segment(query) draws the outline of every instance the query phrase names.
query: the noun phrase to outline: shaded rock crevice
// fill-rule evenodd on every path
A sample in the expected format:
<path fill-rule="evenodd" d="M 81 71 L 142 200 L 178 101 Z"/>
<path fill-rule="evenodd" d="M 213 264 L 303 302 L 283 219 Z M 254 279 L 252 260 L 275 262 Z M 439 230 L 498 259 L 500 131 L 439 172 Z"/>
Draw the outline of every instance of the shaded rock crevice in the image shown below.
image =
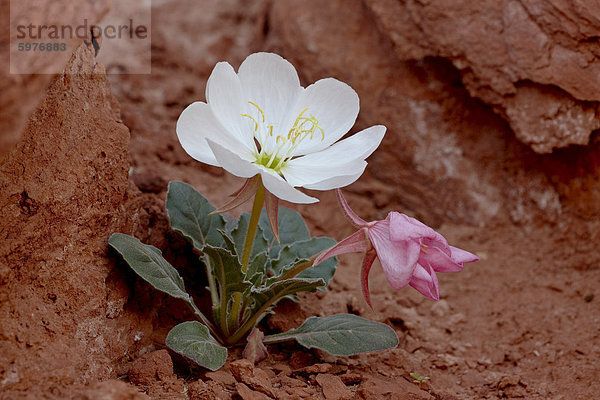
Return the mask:
<path fill-rule="evenodd" d="M 600 20 L 589 17 L 598 14 L 597 5 L 554 0 L 517 2 L 513 0 L 456 3 L 443 0 L 424 2 L 410 0 L 399 2 L 391 0 L 363 0 L 376 17 L 379 30 L 393 42 L 395 52 L 403 59 L 421 59 L 428 56 L 448 58 L 462 73 L 464 83 L 470 94 L 494 106 L 507 120 L 518 138 L 539 153 L 549 153 L 554 149 L 576 144 L 585 144 L 597 124 L 591 121 L 587 103 L 600 101 L 600 65 L 596 39 L 600 32 Z M 535 118 L 516 111 L 517 106 L 528 102 L 533 97 L 547 109 L 559 102 L 562 109 L 560 126 L 537 122 Z M 535 89 L 520 90 L 519 83 L 524 81 L 531 82 L 542 87 L 553 86 L 561 89 L 567 96 L 548 96 L 545 90 L 535 93 Z M 531 136 L 533 131 L 538 132 L 534 141 Z M 565 133 L 564 126 L 569 126 L 570 131 Z"/>

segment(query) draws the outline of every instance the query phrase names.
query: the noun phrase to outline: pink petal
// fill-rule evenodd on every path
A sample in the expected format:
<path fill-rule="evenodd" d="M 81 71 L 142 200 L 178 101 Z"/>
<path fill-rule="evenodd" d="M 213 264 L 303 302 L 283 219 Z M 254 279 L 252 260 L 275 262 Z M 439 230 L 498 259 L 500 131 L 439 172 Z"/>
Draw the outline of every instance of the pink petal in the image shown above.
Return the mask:
<path fill-rule="evenodd" d="M 431 267 L 427 266 L 422 266 L 419 264 L 415 269 L 412 277 L 410 281 L 410 285 L 418 291 L 425 296 L 437 301 L 439 300 L 439 285 L 437 277 L 435 273 Z"/>
<path fill-rule="evenodd" d="M 398 212 L 392 212 L 390 215 L 390 227 L 391 237 L 393 241 L 404 240 L 421 240 L 425 238 L 439 242 L 447 247 L 447 241 L 443 236 L 421 222 Z"/>
<path fill-rule="evenodd" d="M 367 238 L 366 232 L 366 228 L 364 228 L 339 242 L 330 248 L 321 252 L 314 262 L 313 267 L 314 267 L 328 259 L 335 256 L 347 253 L 358 252 L 366 252 L 370 248 L 370 244 Z"/>
<path fill-rule="evenodd" d="M 430 265 L 434 271 L 448 273 L 459 271 L 463 269 L 462 263 L 458 263 L 454 260 L 440 248 L 433 245 L 429 246 L 423 247 L 419 258 L 419 264 L 424 265 Z"/>
<path fill-rule="evenodd" d="M 449 246 L 451 252 L 451 256 L 454 261 L 458 263 L 463 263 L 474 262 L 480 260 L 478 259 L 480 258 L 473 254 L 459 248 L 451 246 Z"/>
<path fill-rule="evenodd" d="M 365 255 L 362 266 L 361 271 L 361 286 L 363 294 L 368 305 L 373 308 L 371 303 L 369 289 L 369 285 L 368 278 L 371 267 L 377 255 L 374 251 L 368 251 Z"/>
<path fill-rule="evenodd" d="M 363 227 L 368 224 L 361 218 L 351 209 L 343 195 L 342 191 L 340 189 L 336 189 L 337 197 L 343 211 L 346 216 L 355 227 L 359 228 Z"/>
<path fill-rule="evenodd" d="M 389 215 L 386 220 L 380 221 L 368 229 L 369 237 L 379 259 L 387 279 L 391 286 L 395 289 L 400 289 L 408 285 L 419 257 L 420 245 L 417 241 L 411 240 L 392 242 L 390 239 L 389 224 Z"/>
<path fill-rule="evenodd" d="M 224 205 L 213 211 L 211 214 L 223 213 L 231 210 L 241 205 L 247 201 L 254 196 L 258 187 L 261 182 L 260 177 L 261 176 L 257 175 L 253 177 L 246 180 L 243 186 L 239 190 L 232 194 L 233 199 L 228 202 Z"/>

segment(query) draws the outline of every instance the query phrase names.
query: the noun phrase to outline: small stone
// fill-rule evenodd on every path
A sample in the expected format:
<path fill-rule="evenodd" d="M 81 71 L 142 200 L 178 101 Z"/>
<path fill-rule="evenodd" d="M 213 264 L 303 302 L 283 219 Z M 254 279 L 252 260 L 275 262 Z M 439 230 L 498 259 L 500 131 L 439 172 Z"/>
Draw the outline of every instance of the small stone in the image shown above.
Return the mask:
<path fill-rule="evenodd" d="M 251 390 L 249 387 L 242 383 L 236 383 L 236 389 L 240 397 L 244 400 L 269 400 L 274 398 L 270 397 L 260 392 Z"/>
<path fill-rule="evenodd" d="M 259 368 L 255 367 L 253 363 L 245 359 L 234 361 L 230 366 L 230 368 L 237 381 L 244 383 L 250 387 L 272 397 L 275 397 L 270 377 L 267 372 Z"/>
<path fill-rule="evenodd" d="M 229 392 L 224 390 L 223 386 L 215 381 L 204 382 L 201 380 L 197 380 L 197 381 L 186 384 L 188 389 L 187 395 L 190 400 L 231 400 L 232 396 Z"/>
<path fill-rule="evenodd" d="M 211 380 L 219 383 L 225 386 L 234 386 L 236 382 L 234 377 L 231 372 L 229 372 L 222 370 L 211 372 L 207 372 L 206 377 Z"/>
<path fill-rule="evenodd" d="M 322 363 L 318 363 L 304 368 L 300 371 L 310 374 L 313 374 L 326 373 L 332 370 L 332 364 Z"/>
<path fill-rule="evenodd" d="M 348 399 L 352 398 L 352 393 L 350 389 L 344 384 L 340 377 L 335 375 L 329 374 L 319 374 L 316 378 L 317 383 L 321 386 L 324 395 L 326 400 L 337 400 Z"/>
<path fill-rule="evenodd" d="M 340 376 L 340 378 L 344 384 L 349 385 L 351 385 L 359 383 L 362 381 L 362 375 L 361 375 L 357 373 L 352 373 L 348 372 Z"/>
<path fill-rule="evenodd" d="M 130 367 L 128 374 L 130 382 L 148 386 L 152 385 L 157 379 L 163 381 L 176 379 L 173 373 L 173 364 L 170 356 L 167 350 L 159 350 L 144 355 L 135 360 Z"/>

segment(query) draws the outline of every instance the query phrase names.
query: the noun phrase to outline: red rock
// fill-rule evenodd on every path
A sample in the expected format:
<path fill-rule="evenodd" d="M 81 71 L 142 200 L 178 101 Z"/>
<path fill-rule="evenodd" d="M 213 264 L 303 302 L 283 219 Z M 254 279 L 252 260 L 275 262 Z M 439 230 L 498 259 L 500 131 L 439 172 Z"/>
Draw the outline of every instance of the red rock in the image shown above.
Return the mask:
<path fill-rule="evenodd" d="M 255 367 L 253 363 L 245 359 L 241 359 L 231 363 L 230 368 L 237 381 L 244 383 L 252 388 L 270 396 L 274 398 L 273 385 L 272 387 L 271 376 L 261 368 Z"/>
<path fill-rule="evenodd" d="M 9 270 L 2 279 L 6 282 L 0 288 L 0 355 L 0 365 L 12 365 L 20 377 L 2 387 L 3 395 L 17 399 L 25 390 L 31 396 L 51 390 L 57 396 L 68 392 L 68 386 L 112 377 L 117 363 L 134 343 L 139 327 L 133 325 L 140 320 L 118 317 L 126 302 L 114 301 L 129 296 L 129 289 L 114 284 L 113 276 L 118 276 L 113 260 L 108 257 L 108 236 L 115 231 L 127 231 L 132 222 L 128 209 L 128 155 L 129 132 L 119 119 L 119 109 L 112 95 L 102 66 L 95 63 L 93 50 L 82 44 L 73 55 L 66 68 L 67 72 L 52 82 L 40 107 L 30 119 L 21 142 L 0 163 L 0 208 L 4 217 L 0 220 L 0 257 Z M 119 299 L 111 297 L 112 290 L 120 291 Z"/>
<path fill-rule="evenodd" d="M 319 374 L 316 376 L 316 380 L 321 387 L 326 400 L 336 400 L 349 399 L 353 396 L 351 391 L 343 382 L 338 376 L 330 374 Z"/>
<path fill-rule="evenodd" d="M 317 363 L 310 366 L 304 368 L 299 371 L 301 372 L 311 374 L 326 373 L 332 370 L 333 365 L 326 363 Z"/>
<path fill-rule="evenodd" d="M 134 387 L 123 381 L 117 380 L 110 380 L 106 381 L 100 382 L 91 385 L 83 390 L 76 391 L 71 397 L 74 400 L 150 400 L 151 398 Z"/>
<path fill-rule="evenodd" d="M 345 385 L 351 385 L 355 384 L 360 383 L 362 379 L 362 375 L 358 373 L 346 372 L 345 374 L 339 375 L 340 378 Z"/>
<path fill-rule="evenodd" d="M 383 379 L 378 377 L 370 376 L 364 378 L 359 387 L 358 393 L 366 400 L 370 399 L 381 398 L 403 400 L 430 400 L 434 398 L 428 393 L 420 389 L 416 385 L 405 380 L 404 378 L 400 377 L 393 379 Z"/>
<path fill-rule="evenodd" d="M 211 372 L 207 372 L 206 375 L 207 378 L 223 385 L 224 386 L 231 386 L 235 385 L 236 381 L 233 375 L 228 371 L 222 370 Z"/>
<path fill-rule="evenodd" d="M 238 393 L 243 400 L 268 400 L 273 398 L 260 392 L 251 390 L 249 387 L 242 383 L 237 383 L 236 386 Z"/>
<path fill-rule="evenodd" d="M 158 379 L 164 381 L 176 379 L 175 375 L 173 373 L 173 365 L 172 360 L 167 350 L 159 350 L 144 355 L 140 357 L 132 363 L 128 373 L 129 379 L 132 383 L 144 385 L 150 385 Z"/>
<path fill-rule="evenodd" d="M 367 0 L 368 7 L 373 11 L 386 36 L 393 42 L 396 53 L 404 59 L 420 59 L 427 56 L 446 57 L 463 73 L 463 82 L 472 95 L 480 98 L 492 105 L 507 118 L 518 138 L 540 153 L 547 153 L 558 147 L 565 147 L 571 144 L 587 144 L 591 132 L 599 127 L 599 122 L 594 117 L 600 97 L 600 61 L 593 54 L 592 46 L 582 45 L 600 30 L 600 21 L 587 19 L 587 15 L 600 12 L 600 6 L 590 3 L 577 5 L 565 0 L 542 0 L 521 2 L 488 0 L 476 3 L 468 2 L 457 4 L 448 0 L 441 0 L 425 3 L 413 1 L 398 3 L 391 0 Z"/>
<path fill-rule="evenodd" d="M 231 400 L 232 396 L 230 392 L 225 390 L 223 386 L 218 383 L 214 381 L 206 382 L 201 381 L 203 380 L 198 380 L 187 384 L 189 399 L 192 400 Z"/>
<path fill-rule="evenodd" d="M 9 14 L 13 23 L 17 21 L 44 21 L 59 25 L 69 25 L 74 26 L 82 21 L 82 16 L 87 16 L 89 24 L 97 23 L 108 10 L 109 0 L 72 2 L 66 1 L 59 3 L 49 0 L 21 0 L 17 1 L 3 0 L 0 4 L 0 15 L 6 18 L 0 29 L 0 49 L 4 56 L 0 58 L 0 122 L 0 157 L 12 149 L 22 135 L 29 117 L 36 109 L 44 97 L 45 90 L 55 75 L 54 71 L 60 71 L 65 66 L 71 55 L 71 51 L 59 52 L 30 52 L 22 59 L 24 63 L 15 63 L 15 70 L 24 71 L 23 67 L 36 66 L 42 71 L 51 71 L 53 73 L 30 75 L 9 74 L 9 45 L 10 33 L 16 34 L 14 25 L 8 24 Z M 72 48 L 80 43 L 81 39 L 66 40 Z"/>

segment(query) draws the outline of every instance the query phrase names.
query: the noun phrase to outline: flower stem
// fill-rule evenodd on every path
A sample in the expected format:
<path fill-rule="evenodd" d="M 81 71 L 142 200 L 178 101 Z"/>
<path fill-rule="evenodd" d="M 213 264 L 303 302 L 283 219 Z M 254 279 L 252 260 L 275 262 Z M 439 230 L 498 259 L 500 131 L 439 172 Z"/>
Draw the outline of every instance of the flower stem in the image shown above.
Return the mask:
<path fill-rule="evenodd" d="M 246 273 L 248 266 L 256 232 L 265 197 L 264 188 L 261 181 L 258 187 L 255 196 L 247 233 L 244 244 L 241 262 L 242 266 L 242 272 Z"/>
<path fill-rule="evenodd" d="M 265 197 L 264 188 L 261 181 L 260 182 L 255 195 L 252 211 L 244 244 L 241 261 L 242 271 L 245 275 L 247 271 L 256 232 Z M 227 330 L 229 332 L 239 326 L 240 316 L 243 301 L 241 292 L 235 292 L 233 299 L 231 313 L 229 316 Z"/>

